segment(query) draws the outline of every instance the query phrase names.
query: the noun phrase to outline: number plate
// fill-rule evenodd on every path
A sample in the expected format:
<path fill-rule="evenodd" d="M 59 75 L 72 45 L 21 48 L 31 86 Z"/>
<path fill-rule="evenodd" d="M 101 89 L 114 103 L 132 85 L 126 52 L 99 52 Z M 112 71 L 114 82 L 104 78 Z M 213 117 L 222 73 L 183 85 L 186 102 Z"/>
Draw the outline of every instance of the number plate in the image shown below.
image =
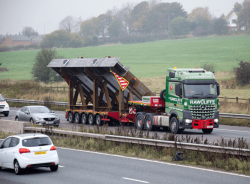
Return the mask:
<path fill-rule="evenodd" d="M 46 154 L 48 152 L 44 151 L 39 151 L 41 152 L 35 152 L 35 156 L 36 155 Z"/>
<path fill-rule="evenodd" d="M 207 126 L 207 128 L 213 128 L 213 126 Z"/>

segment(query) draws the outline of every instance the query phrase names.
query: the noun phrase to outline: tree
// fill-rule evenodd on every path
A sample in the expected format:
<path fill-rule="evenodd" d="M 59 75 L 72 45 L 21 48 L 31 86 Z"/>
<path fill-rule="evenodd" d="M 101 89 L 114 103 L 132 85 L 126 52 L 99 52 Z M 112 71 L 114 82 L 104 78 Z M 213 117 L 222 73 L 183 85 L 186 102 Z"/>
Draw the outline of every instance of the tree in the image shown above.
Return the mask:
<path fill-rule="evenodd" d="M 38 33 L 31 27 L 26 27 L 28 26 L 24 27 L 22 31 L 22 35 L 24 35 L 28 37 L 33 36 L 38 36 Z"/>
<path fill-rule="evenodd" d="M 218 35 L 225 35 L 228 31 L 227 23 L 225 19 L 224 20 L 223 16 L 222 16 L 219 18 L 214 19 L 212 25 L 214 33 Z"/>
<path fill-rule="evenodd" d="M 236 12 L 240 12 L 242 8 L 242 5 L 240 3 L 236 2 L 234 5 L 233 11 Z"/>
<path fill-rule="evenodd" d="M 114 20 L 108 28 L 109 36 L 112 37 L 117 37 L 121 35 L 123 31 L 122 28 L 122 23 L 118 20 Z"/>
<path fill-rule="evenodd" d="M 76 21 L 72 16 L 68 16 L 64 18 L 59 24 L 59 29 L 64 30 L 70 33 L 71 32 L 75 30 L 76 26 Z"/>
<path fill-rule="evenodd" d="M 210 13 L 209 12 L 208 8 L 205 8 L 199 7 L 194 9 L 193 9 L 191 13 L 188 16 L 188 20 L 191 22 L 195 22 L 197 26 L 197 27 L 201 27 L 203 29 L 209 29 L 210 27 L 210 21 L 212 17 Z"/>
<path fill-rule="evenodd" d="M 147 14 L 149 10 L 149 3 L 146 1 L 144 1 L 140 3 L 135 6 L 131 12 L 131 25 L 132 29 L 139 31 L 138 33 L 139 33 L 143 34 L 145 30 L 145 19 Z"/>
<path fill-rule="evenodd" d="M 189 26 L 189 22 L 187 21 L 188 20 L 182 17 L 178 17 L 176 18 L 175 18 L 171 21 L 169 26 L 170 32 L 173 35 L 184 35 L 188 34 L 190 25 Z"/>
<path fill-rule="evenodd" d="M 56 75 L 56 72 L 50 68 L 47 68 L 47 66 L 51 61 L 53 59 L 56 57 L 56 51 L 51 49 L 42 49 L 42 50 L 38 52 L 35 59 L 35 63 L 32 69 L 32 75 L 34 79 L 38 81 L 42 81 L 46 83 L 47 83 L 53 79 Z"/>
<path fill-rule="evenodd" d="M 249 29 L 250 21 L 250 0 L 246 0 L 242 3 L 243 5 L 243 6 L 240 12 L 238 17 L 238 21 L 236 21 L 240 24 L 243 24 L 246 28 L 247 31 Z"/>

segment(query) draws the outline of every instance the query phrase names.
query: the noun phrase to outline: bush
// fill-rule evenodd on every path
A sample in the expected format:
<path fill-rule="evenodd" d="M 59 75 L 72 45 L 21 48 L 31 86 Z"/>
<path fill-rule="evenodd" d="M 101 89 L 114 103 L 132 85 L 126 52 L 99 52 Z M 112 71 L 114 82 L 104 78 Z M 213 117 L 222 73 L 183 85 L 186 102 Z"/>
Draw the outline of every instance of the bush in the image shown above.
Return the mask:
<path fill-rule="evenodd" d="M 206 30 L 200 27 L 197 27 L 197 29 L 196 27 L 192 33 L 192 35 L 197 37 L 204 36 L 212 35 L 213 33 L 210 29 L 206 29 Z"/>
<path fill-rule="evenodd" d="M 236 77 L 236 81 L 241 85 L 245 85 L 250 83 L 250 61 L 248 62 L 244 62 L 242 59 L 239 63 L 239 67 L 238 68 L 234 68 L 234 72 Z"/>
<path fill-rule="evenodd" d="M 190 24 L 185 18 L 181 17 L 177 17 L 173 19 L 170 23 L 169 28 L 171 35 L 185 35 L 189 33 L 190 25 Z"/>
<path fill-rule="evenodd" d="M 214 64 L 204 64 L 202 67 L 203 69 L 207 71 L 214 72 L 214 67 L 215 69 Z"/>

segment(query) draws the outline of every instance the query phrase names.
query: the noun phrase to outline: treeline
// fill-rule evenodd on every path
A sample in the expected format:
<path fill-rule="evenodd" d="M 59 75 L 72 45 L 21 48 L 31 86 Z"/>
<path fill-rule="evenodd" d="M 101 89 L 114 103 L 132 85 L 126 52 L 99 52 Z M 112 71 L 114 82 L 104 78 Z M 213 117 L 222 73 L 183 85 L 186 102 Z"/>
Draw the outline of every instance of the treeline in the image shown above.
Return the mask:
<path fill-rule="evenodd" d="M 150 41 L 161 39 L 166 39 L 191 34 L 195 36 L 205 36 L 214 34 L 223 35 L 228 33 L 227 23 L 223 14 L 218 18 L 213 17 L 207 8 L 200 7 L 193 9 L 191 13 L 189 14 L 184 10 L 182 5 L 178 2 L 168 3 L 163 3 L 159 0 L 150 0 L 148 1 L 143 1 L 137 4 L 129 3 L 124 4 L 119 8 L 114 8 L 98 16 L 82 21 L 81 18 L 75 18 L 71 16 L 67 16 L 60 22 L 59 27 L 61 29 L 45 36 L 45 38 L 41 46 L 45 48 L 60 47 L 77 47 L 95 45 L 118 42 L 127 43 Z M 242 5 L 236 2 L 232 11 L 240 11 L 240 23 L 244 22 L 244 15 L 247 23 L 246 15 L 244 13 L 247 9 L 250 4 L 249 0 L 245 0 Z"/>

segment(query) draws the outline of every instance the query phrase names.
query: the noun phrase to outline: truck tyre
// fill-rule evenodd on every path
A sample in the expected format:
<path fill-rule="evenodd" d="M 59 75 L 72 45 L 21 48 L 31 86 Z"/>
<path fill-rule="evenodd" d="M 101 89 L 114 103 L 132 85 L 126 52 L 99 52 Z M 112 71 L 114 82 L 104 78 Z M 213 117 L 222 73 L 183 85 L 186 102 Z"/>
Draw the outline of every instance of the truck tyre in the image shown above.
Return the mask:
<path fill-rule="evenodd" d="M 68 117 L 70 123 L 74 123 L 74 117 L 72 112 L 69 112 Z"/>
<path fill-rule="evenodd" d="M 160 98 L 165 102 L 165 94 L 166 90 L 164 89 L 163 89 L 160 94 Z"/>
<path fill-rule="evenodd" d="M 10 112 L 5 112 L 4 115 L 6 117 L 8 117 L 9 113 Z"/>
<path fill-rule="evenodd" d="M 144 124 L 144 128 L 148 131 L 152 131 L 155 130 L 154 121 L 154 115 L 159 115 L 157 114 L 147 113 L 145 116 Z"/>
<path fill-rule="evenodd" d="M 75 123 L 79 124 L 81 119 L 79 113 L 75 113 L 74 118 L 74 123 Z"/>
<path fill-rule="evenodd" d="M 88 119 L 89 125 L 94 125 L 95 119 L 94 120 L 94 115 L 90 113 L 88 116 Z"/>
<path fill-rule="evenodd" d="M 101 115 L 97 114 L 95 118 L 96 125 L 101 126 L 103 125 L 103 121 L 101 119 Z"/>
<path fill-rule="evenodd" d="M 171 133 L 176 134 L 180 133 L 182 131 L 180 130 L 179 129 L 179 123 L 176 117 L 172 117 L 170 121 L 170 129 Z"/>
<path fill-rule="evenodd" d="M 202 129 L 203 133 L 205 134 L 209 134 L 214 130 L 212 129 Z"/>
<path fill-rule="evenodd" d="M 81 120 L 83 124 L 87 124 L 88 123 L 88 119 L 86 114 L 84 113 L 82 113 L 81 118 Z"/>
<path fill-rule="evenodd" d="M 144 115 L 147 113 L 139 112 L 138 111 L 135 121 L 135 125 L 137 129 L 142 130 L 143 130 L 144 126 Z"/>

